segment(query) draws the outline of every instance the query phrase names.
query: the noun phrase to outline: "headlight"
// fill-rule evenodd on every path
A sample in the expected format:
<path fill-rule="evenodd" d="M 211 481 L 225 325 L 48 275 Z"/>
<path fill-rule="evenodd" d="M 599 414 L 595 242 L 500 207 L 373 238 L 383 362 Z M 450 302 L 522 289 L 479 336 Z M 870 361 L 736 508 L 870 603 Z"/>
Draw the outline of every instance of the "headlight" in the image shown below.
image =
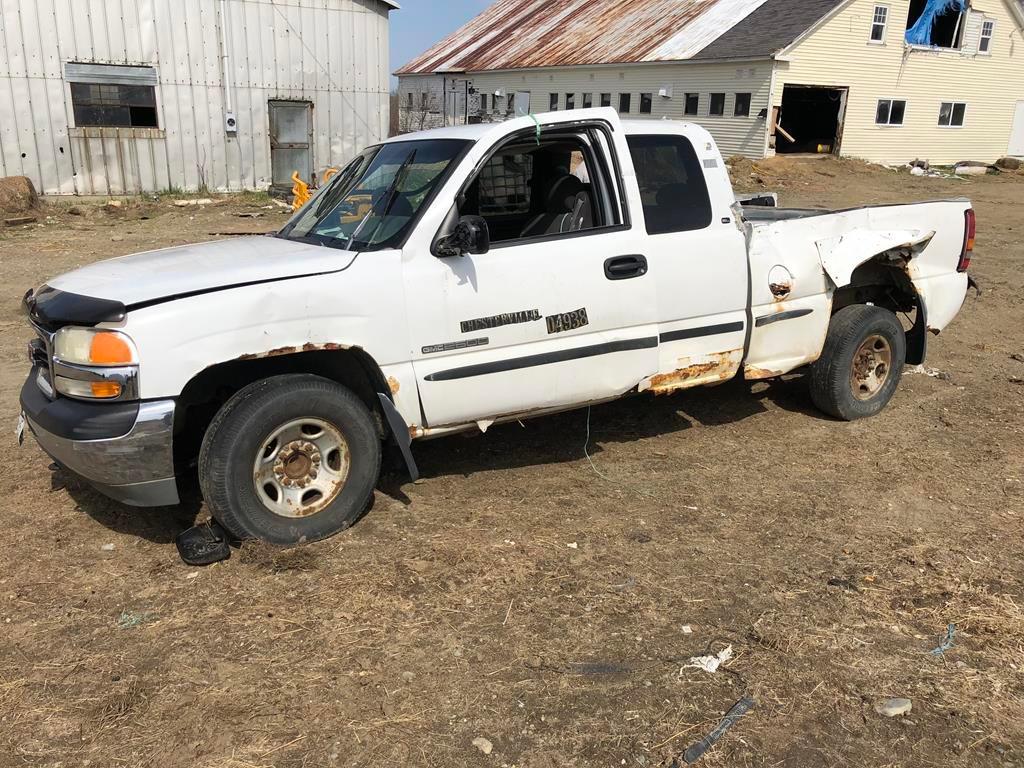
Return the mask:
<path fill-rule="evenodd" d="M 54 341 L 54 357 L 59 361 L 76 365 L 99 366 L 118 366 L 133 365 L 137 363 L 137 357 L 134 345 L 128 336 L 117 331 L 66 327 L 56 333 Z"/>
<path fill-rule="evenodd" d="M 55 334 L 53 342 L 53 384 L 58 392 L 71 397 L 85 399 L 132 399 L 137 397 L 137 354 L 134 344 L 128 336 L 120 332 L 108 330 L 68 327 L 60 330 Z"/>

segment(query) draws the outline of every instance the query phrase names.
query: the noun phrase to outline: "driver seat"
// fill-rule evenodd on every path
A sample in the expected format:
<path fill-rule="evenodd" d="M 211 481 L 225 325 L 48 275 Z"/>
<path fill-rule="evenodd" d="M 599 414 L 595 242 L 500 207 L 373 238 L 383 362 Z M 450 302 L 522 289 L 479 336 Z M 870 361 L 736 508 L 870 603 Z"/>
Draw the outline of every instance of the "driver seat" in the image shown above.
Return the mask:
<path fill-rule="evenodd" d="M 521 237 L 525 238 L 579 231 L 592 228 L 594 224 L 592 202 L 590 187 L 574 175 L 566 174 L 555 178 L 549 186 L 544 200 L 545 210 L 531 219 L 522 230 Z"/>

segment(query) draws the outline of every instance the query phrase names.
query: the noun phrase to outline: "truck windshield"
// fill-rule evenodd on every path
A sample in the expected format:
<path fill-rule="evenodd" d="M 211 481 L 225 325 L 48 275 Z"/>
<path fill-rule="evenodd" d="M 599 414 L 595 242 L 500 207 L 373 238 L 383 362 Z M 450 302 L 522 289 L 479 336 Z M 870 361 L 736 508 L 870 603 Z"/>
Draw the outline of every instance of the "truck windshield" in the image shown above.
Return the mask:
<path fill-rule="evenodd" d="M 419 140 L 385 144 L 365 150 L 340 172 L 301 209 L 279 233 L 279 237 L 357 251 L 376 250 L 395 246 L 404 238 L 425 203 L 447 174 L 448 168 L 468 143 L 461 140 Z"/>

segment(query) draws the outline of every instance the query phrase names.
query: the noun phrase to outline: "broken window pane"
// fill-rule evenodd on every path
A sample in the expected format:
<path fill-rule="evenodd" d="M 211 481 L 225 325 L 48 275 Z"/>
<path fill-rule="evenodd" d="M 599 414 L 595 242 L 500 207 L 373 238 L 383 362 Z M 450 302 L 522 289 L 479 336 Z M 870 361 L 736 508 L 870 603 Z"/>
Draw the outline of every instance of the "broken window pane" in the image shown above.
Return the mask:
<path fill-rule="evenodd" d="M 697 115 L 699 108 L 699 93 L 687 93 L 685 96 L 685 100 L 684 115 Z"/>
<path fill-rule="evenodd" d="M 919 45 L 959 49 L 965 24 L 966 0 L 911 0 L 907 23 L 906 42 L 915 45 Z"/>
<path fill-rule="evenodd" d="M 751 100 L 751 93 L 737 93 L 734 110 L 734 116 L 741 117 L 745 117 L 749 116 Z"/>
<path fill-rule="evenodd" d="M 906 106 L 906 100 L 879 100 L 876 111 L 876 124 L 883 125 L 902 125 L 904 121 Z"/>
<path fill-rule="evenodd" d="M 889 10 L 887 6 L 875 6 L 873 15 L 873 19 L 870 38 L 871 42 L 884 42 L 888 15 Z"/>
<path fill-rule="evenodd" d="M 79 127 L 141 127 L 154 128 L 158 127 L 155 93 L 154 86 L 146 86 L 111 84 L 71 83 L 72 104 L 75 117 L 75 124 Z"/>
<path fill-rule="evenodd" d="M 651 114 L 652 110 L 652 93 L 640 93 L 640 105 L 639 110 L 641 114 Z"/>
<path fill-rule="evenodd" d="M 619 95 L 619 112 L 627 114 L 630 112 L 631 106 L 631 94 L 627 93 L 624 93 Z"/>
<path fill-rule="evenodd" d="M 709 114 L 712 116 L 720 116 L 724 115 L 725 97 L 725 93 L 712 93 L 710 96 L 710 103 Z"/>

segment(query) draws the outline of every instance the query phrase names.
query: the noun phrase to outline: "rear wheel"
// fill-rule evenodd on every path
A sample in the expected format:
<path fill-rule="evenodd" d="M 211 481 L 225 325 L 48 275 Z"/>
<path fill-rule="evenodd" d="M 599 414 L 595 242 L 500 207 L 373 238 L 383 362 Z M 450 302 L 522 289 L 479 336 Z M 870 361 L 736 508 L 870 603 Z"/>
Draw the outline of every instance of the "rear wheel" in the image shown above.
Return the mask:
<path fill-rule="evenodd" d="M 378 478 L 382 445 L 369 410 L 355 394 L 335 382 L 313 375 L 285 375 L 262 380 L 242 389 L 223 406 L 206 432 L 199 457 L 199 478 L 204 497 L 214 517 L 239 539 L 259 539 L 278 544 L 291 544 L 325 538 L 348 527 L 366 510 Z"/>
<path fill-rule="evenodd" d="M 868 305 L 851 305 L 840 310 L 832 317 L 821 356 L 811 367 L 810 380 L 811 397 L 816 406 L 827 414 L 847 421 L 875 415 L 885 407 L 892 397 L 901 378 L 906 355 L 905 333 L 896 316 L 888 310 Z"/>

